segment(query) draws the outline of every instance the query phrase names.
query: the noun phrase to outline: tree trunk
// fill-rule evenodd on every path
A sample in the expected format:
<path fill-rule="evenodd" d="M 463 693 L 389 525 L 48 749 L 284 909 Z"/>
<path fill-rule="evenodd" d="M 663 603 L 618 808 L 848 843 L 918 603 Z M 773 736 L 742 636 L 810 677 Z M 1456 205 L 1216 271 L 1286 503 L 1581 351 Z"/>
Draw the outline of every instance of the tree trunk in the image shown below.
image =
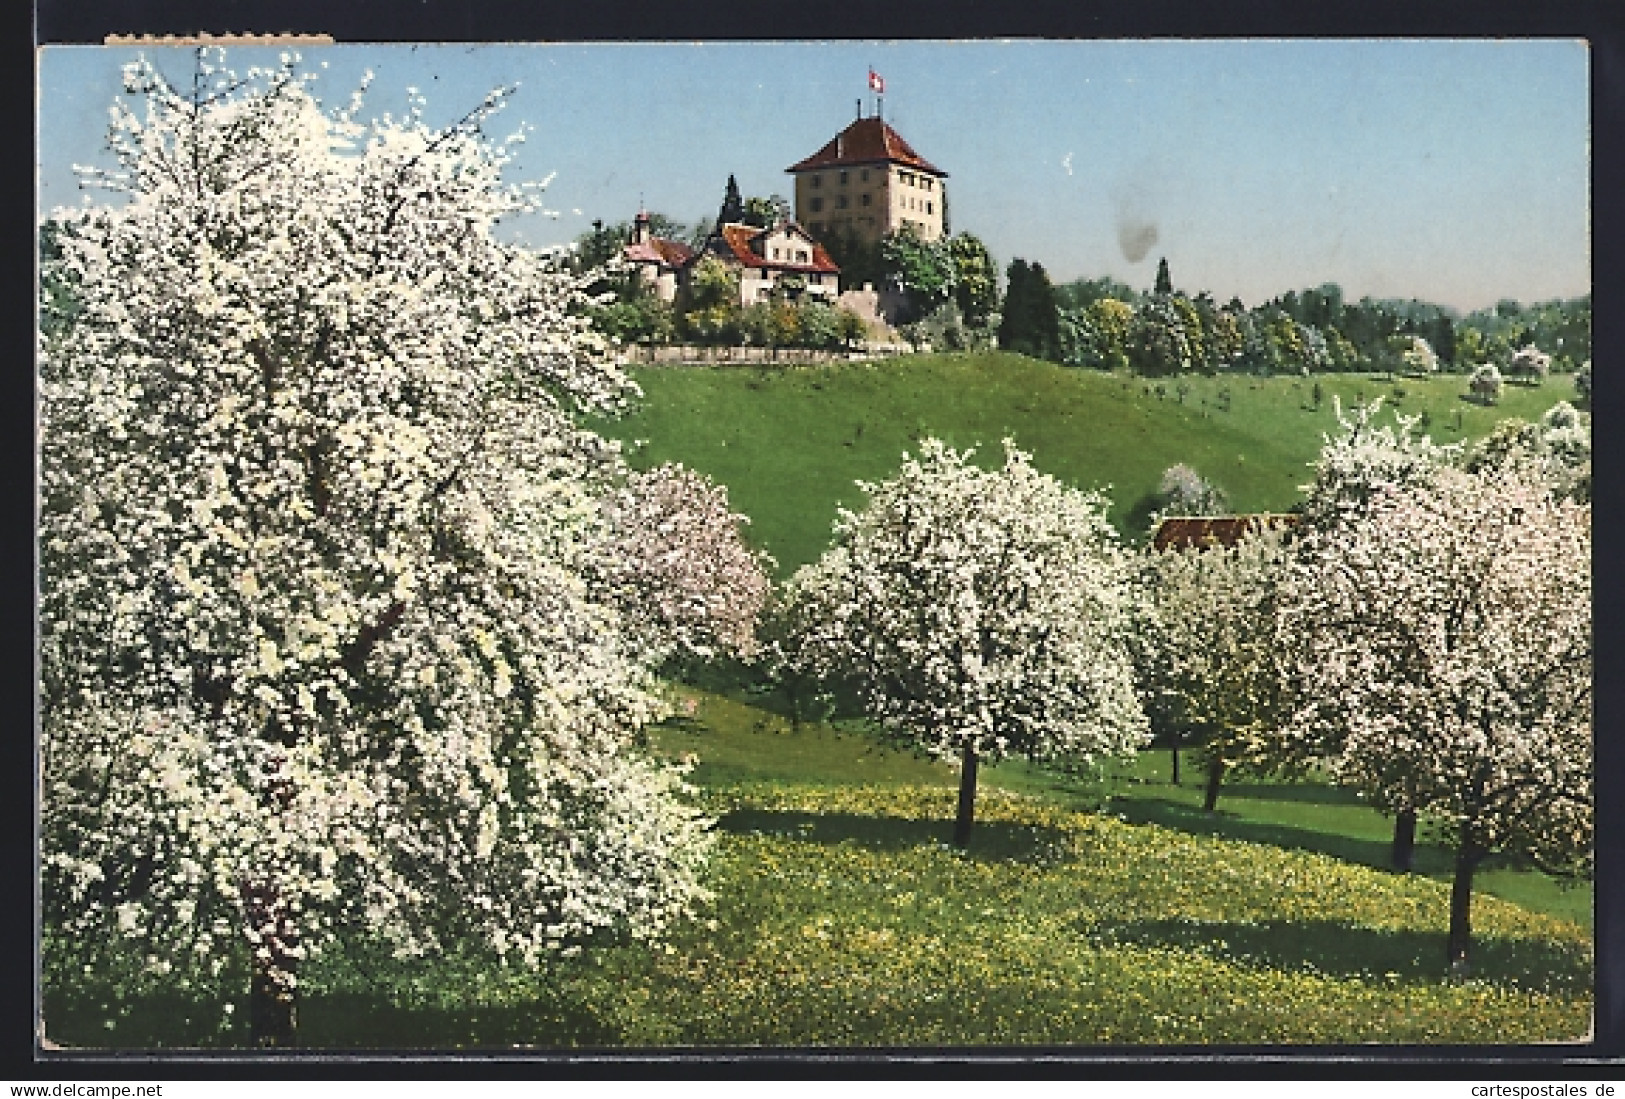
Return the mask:
<path fill-rule="evenodd" d="M 1397 814 L 1391 850 L 1391 865 L 1394 870 L 1401 873 L 1407 873 L 1411 871 L 1417 821 L 1415 809 L 1405 808 Z"/>
<path fill-rule="evenodd" d="M 1181 740 L 1179 731 L 1176 727 L 1170 731 L 1171 742 L 1172 784 L 1177 787 L 1180 783 L 1180 752 Z"/>
<path fill-rule="evenodd" d="M 1221 757 L 1215 756 L 1208 761 L 1206 787 L 1204 797 L 1204 810 L 1211 813 L 1215 810 L 1222 780 L 1226 767 L 1225 761 Z"/>
<path fill-rule="evenodd" d="M 293 916 L 274 884 L 259 882 L 244 885 L 242 892 L 247 923 L 251 931 L 252 969 L 249 1013 L 252 1044 L 259 1047 L 288 1047 L 294 1043 L 297 999 L 296 979 L 298 934 Z"/>
<path fill-rule="evenodd" d="M 964 749 L 957 815 L 953 841 L 954 845 L 962 849 L 967 848 L 974 817 L 974 805 L 977 777 L 978 758 L 973 747 L 967 745 Z"/>
<path fill-rule="evenodd" d="M 1470 976 L 1471 918 L 1472 880 L 1477 866 L 1486 853 L 1471 835 L 1464 835 L 1458 848 L 1451 894 L 1450 920 L 1447 941 L 1447 958 L 1451 975 L 1460 978 Z"/>

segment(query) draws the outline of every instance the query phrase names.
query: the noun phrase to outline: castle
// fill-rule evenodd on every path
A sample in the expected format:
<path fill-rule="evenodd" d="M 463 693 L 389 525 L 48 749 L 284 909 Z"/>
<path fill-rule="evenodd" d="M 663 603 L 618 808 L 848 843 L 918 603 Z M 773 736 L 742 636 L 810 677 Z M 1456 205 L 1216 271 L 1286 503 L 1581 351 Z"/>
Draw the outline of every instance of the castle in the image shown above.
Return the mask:
<path fill-rule="evenodd" d="M 849 234 L 870 243 L 892 232 L 911 226 L 923 240 L 934 241 L 946 234 L 946 173 L 918 155 L 894 128 L 878 116 L 859 117 L 816 152 L 785 170 L 795 177 L 795 217 L 816 237 L 829 233 Z"/>
<path fill-rule="evenodd" d="M 860 116 L 817 151 L 784 170 L 794 177 L 794 217 L 765 228 L 746 224 L 737 184 L 731 175 L 714 230 L 697 250 L 684 243 L 652 236 L 647 214 L 640 211 L 622 257 L 637 269 L 661 300 L 672 301 L 702 258 L 712 255 L 740 271 L 740 305 L 766 300 L 777 292 L 796 299 L 804 295 L 842 304 L 865 316 L 875 317 L 878 298 L 872 287 L 840 289 L 840 270 L 819 240 L 830 235 L 871 243 L 907 227 L 929 242 L 948 234 L 946 173 L 923 158 L 880 115 Z"/>

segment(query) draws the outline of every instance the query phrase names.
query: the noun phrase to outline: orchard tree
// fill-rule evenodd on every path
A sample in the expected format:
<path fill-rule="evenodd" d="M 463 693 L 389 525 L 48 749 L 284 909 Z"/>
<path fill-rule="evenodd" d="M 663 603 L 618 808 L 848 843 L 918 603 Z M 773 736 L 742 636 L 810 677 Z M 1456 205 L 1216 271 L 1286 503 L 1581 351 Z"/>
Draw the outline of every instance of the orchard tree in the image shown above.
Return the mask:
<path fill-rule="evenodd" d="M 1216 516 L 1228 513 L 1228 499 L 1223 490 L 1204 478 L 1192 467 L 1183 463 L 1177 463 L 1164 471 L 1157 488 L 1158 516 Z"/>
<path fill-rule="evenodd" d="M 1413 335 L 1403 338 L 1399 356 L 1405 373 L 1414 376 L 1426 376 L 1437 372 L 1439 359 L 1430 343 L 1421 336 Z"/>
<path fill-rule="evenodd" d="M 1314 480 L 1300 489 L 1305 493 L 1303 512 L 1305 523 L 1322 529 L 1362 521 L 1373 500 L 1384 488 L 1421 486 L 1430 482 L 1440 469 L 1455 462 L 1460 456 L 1460 446 L 1434 444 L 1429 436 L 1420 432 L 1420 417 L 1395 414 L 1391 423 L 1378 420 L 1384 402 L 1380 396 L 1345 413 L 1339 398 L 1334 394 L 1333 403 L 1339 431 L 1324 436 L 1322 448 L 1314 464 Z"/>
<path fill-rule="evenodd" d="M 1472 373 L 1469 380 L 1469 390 L 1471 395 L 1482 403 L 1488 405 L 1496 403 L 1500 396 L 1503 383 L 1501 373 L 1493 363 L 1487 363 L 1477 367 Z"/>
<path fill-rule="evenodd" d="M 1154 591 L 1157 646 L 1155 661 L 1158 689 L 1178 698 L 1183 719 L 1208 729 L 1202 748 L 1206 774 L 1204 809 L 1215 810 L 1224 774 L 1235 767 L 1269 772 L 1303 760 L 1284 753 L 1275 729 L 1288 712 L 1287 683 L 1275 634 L 1275 613 L 1279 580 L 1287 556 L 1281 532 L 1263 529 L 1231 545 L 1159 552 L 1154 559 Z"/>
<path fill-rule="evenodd" d="M 664 464 L 649 471 L 629 474 L 620 489 L 608 497 L 604 510 L 605 530 L 594 576 L 603 587 L 605 600 L 619 605 L 629 629 L 638 633 L 643 649 L 657 657 L 684 656 L 706 659 L 722 654 L 747 659 L 756 654 L 756 623 L 769 595 L 768 559 L 745 544 L 741 530 L 749 519 L 730 510 L 726 488 L 678 464 Z"/>
<path fill-rule="evenodd" d="M 1327 435 L 1315 464 L 1315 480 L 1301 488 L 1306 495 L 1302 510 L 1304 528 L 1323 532 L 1364 523 L 1375 500 L 1385 492 L 1425 487 L 1445 468 L 1460 460 L 1460 446 L 1439 446 L 1419 430 L 1420 418 L 1396 413 L 1391 423 L 1379 423 L 1378 415 L 1384 403 L 1380 397 L 1345 414 L 1339 399 L 1334 395 L 1334 412 L 1340 428 L 1335 435 Z M 1414 807 L 1398 806 L 1390 860 L 1395 869 L 1405 871 L 1411 866 L 1417 820 Z"/>
<path fill-rule="evenodd" d="M 1590 501 L 1592 486 L 1592 447 L 1590 417 L 1580 412 L 1567 402 L 1561 401 L 1554 405 L 1535 424 L 1512 418 L 1502 421 L 1469 451 L 1464 467 L 1471 471 L 1518 468 L 1529 478 L 1542 481 L 1556 494 L 1584 502 Z"/>
<path fill-rule="evenodd" d="M 1383 490 L 1363 522 L 1309 534 L 1302 559 L 1284 583 L 1281 637 L 1291 640 L 1302 703 L 1286 734 L 1311 745 L 1334 745 L 1329 762 L 1333 775 L 1390 811 L 1413 807 L 1440 821 L 1456 851 L 1447 951 L 1452 969 L 1466 971 L 1471 945 L 1470 905 L 1473 874 L 1488 852 L 1521 852 L 1551 874 L 1589 873 L 1593 829 L 1591 556 L 1590 507 L 1554 498 L 1545 485 L 1500 470 L 1480 475 L 1451 470 L 1421 488 Z"/>
<path fill-rule="evenodd" d="M 1513 353 L 1507 365 L 1505 377 L 1533 385 L 1538 385 L 1549 375 L 1551 368 L 1551 356 L 1531 343 Z"/>
<path fill-rule="evenodd" d="M 927 753 L 962 765 L 955 845 L 966 847 L 972 828 L 978 764 L 1013 756 L 1086 758 L 1128 753 L 1146 738 L 1146 720 L 1137 698 L 1129 651 L 1139 596 L 1135 563 L 1105 518 L 1106 499 L 1073 490 L 1032 468 L 1029 457 L 1007 442 L 1003 468 L 988 472 L 937 440 L 925 440 L 918 458 L 905 455 L 900 473 L 884 483 L 861 485 L 871 499 L 860 512 L 843 511 L 835 527 L 835 544 L 819 561 L 798 571 L 787 584 L 777 662 L 790 672 L 853 686 L 871 717 Z"/>
<path fill-rule="evenodd" d="M 347 931 L 381 938 L 402 958 L 468 945 L 532 967 L 608 934 L 653 938 L 703 896 L 704 822 L 680 800 L 680 775 L 633 752 L 637 730 L 665 712 L 650 671 L 659 654 L 614 589 L 595 597 L 590 579 L 603 556 L 604 497 L 623 475 L 614 448 L 574 425 L 577 411 L 609 412 L 635 391 L 588 328 L 577 280 L 492 234 L 496 219 L 534 207 L 534 192 L 500 182 L 508 148 L 483 134 L 501 91 L 451 127 L 431 129 L 415 104 L 405 118 L 359 124 L 360 93 L 337 114 L 320 107 L 295 59 L 239 77 L 202 50 L 192 79 L 177 87 L 146 61 L 125 69 L 128 100 L 116 104 L 109 139 L 121 170 L 93 177 L 128 200 L 69 213 L 53 270 L 72 283 L 79 312 L 42 344 L 39 548 L 44 920 L 48 953 L 115 943 L 166 982 L 198 982 L 226 995 L 232 956 L 248 957 L 252 1035 L 262 1045 L 293 1041 L 301 962 Z M 679 605 L 667 634 L 687 628 Z"/>

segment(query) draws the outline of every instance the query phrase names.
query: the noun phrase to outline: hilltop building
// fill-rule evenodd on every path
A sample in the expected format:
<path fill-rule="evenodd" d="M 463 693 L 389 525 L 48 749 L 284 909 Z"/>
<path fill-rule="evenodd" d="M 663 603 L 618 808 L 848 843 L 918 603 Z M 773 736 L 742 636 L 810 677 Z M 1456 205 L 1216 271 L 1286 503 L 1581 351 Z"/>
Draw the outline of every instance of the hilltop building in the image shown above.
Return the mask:
<path fill-rule="evenodd" d="M 948 234 L 946 182 L 948 174 L 921 157 L 890 125 L 877 115 L 854 121 L 816 152 L 785 170 L 795 177 L 794 208 L 797 222 L 806 225 L 814 237 L 849 236 L 871 243 L 909 225 L 927 242 Z"/>
<path fill-rule="evenodd" d="M 631 240 L 623 246 L 622 256 L 662 301 L 672 302 L 691 277 L 695 266 L 709 255 L 736 269 L 740 279 L 740 306 L 767 300 L 776 293 L 794 300 L 805 296 L 833 303 L 839 294 L 839 268 L 820 243 L 791 219 L 766 228 L 747 224 L 736 181 L 730 175 L 725 198 L 714 230 L 697 250 L 684 242 L 654 236 L 648 214 L 641 210 L 634 220 Z"/>
<path fill-rule="evenodd" d="M 688 275 L 704 256 L 713 256 L 739 271 L 741 307 L 769 299 L 776 292 L 793 300 L 805 296 L 833 303 L 839 292 L 839 267 L 815 238 L 793 220 L 782 220 L 767 228 L 746 224 L 744 207 L 735 178 L 730 174 L 715 229 L 683 268 Z"/>
<path fill-rule="evenodd" d="M 820 244 L 794 221 L 781 223 L 766 229 L 741 223 L 721 224 L 689 265 L 689 270 L 704 255 L 714 255 L 740 271 L 740 304 L 744 306 L 769 299 L 776 291 L 793 300 L 804 296 L 833 302 L 839 291 L 839 268 Z"/>
<path fill-rule="evenodd" d="M 634 220 L 632 240 L 623 248 L 623 258 L 651 288 L 660 300 L 669 302 L 674 300 L 681 281 L 683 271 L 694 257 L 694 250 L 687 243 L 653 236 L 648 213 L 641 209 Z"/>

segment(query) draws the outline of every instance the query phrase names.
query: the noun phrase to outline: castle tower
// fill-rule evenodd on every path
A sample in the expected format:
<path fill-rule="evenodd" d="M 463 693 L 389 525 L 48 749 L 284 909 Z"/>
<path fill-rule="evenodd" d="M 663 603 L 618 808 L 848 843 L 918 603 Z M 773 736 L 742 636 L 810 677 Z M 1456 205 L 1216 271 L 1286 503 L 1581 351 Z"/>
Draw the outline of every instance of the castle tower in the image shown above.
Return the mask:
<path fill-rule="evenodd" d="M 818 238 L 848 236 L 871 242 L 910 224 L 923 240 L 937 240 L 947 232 L 945 182 L 948 174 L 925 160 L 881 117 L 858 118 L 815 153 L 785 170 L 795 177 L 794 203 L 797 221 Z"/>

